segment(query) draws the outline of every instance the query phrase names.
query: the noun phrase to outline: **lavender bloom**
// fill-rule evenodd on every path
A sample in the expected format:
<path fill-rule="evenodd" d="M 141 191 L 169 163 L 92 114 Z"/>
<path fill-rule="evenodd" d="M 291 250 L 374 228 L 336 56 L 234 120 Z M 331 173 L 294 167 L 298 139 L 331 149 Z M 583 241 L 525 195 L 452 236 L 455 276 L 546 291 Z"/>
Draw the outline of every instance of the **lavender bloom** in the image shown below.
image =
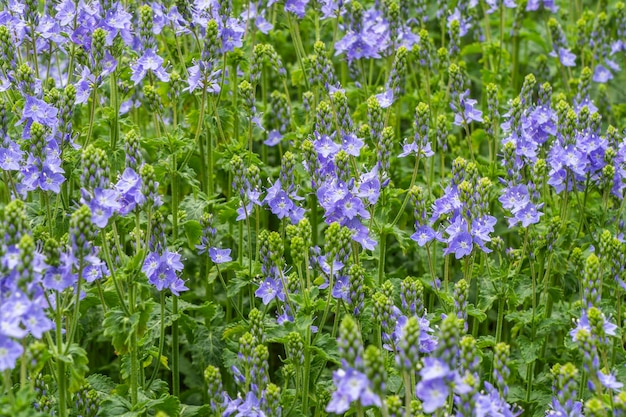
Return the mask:
<path fill-rule="evenodd" d="M 213 247 L 212 246 L 209 250 L 209 255 L 211 259 L 215 264 L 219 264 L 232 261 L 232 259 L 230 255 L 231 251 L 231 249 L 221 249 Z"/>
<path fill-rule="evenodd" d="M 477 102 L 476 100 L 467 98 L 469 95 L 469 90 L 467 90 L 459 95 L 460 105 L 461 109 L 456 108 L 451 103 L 451 108 L 455 111 L 455 115 L 454 124 L 460 126 L 466 124 L 468 124 L 473 121 L 479 122 L 483 121 L 482 115 L 482 111 L 475 109 L 474 106 Z"/>
<path fill-rule="evenodd" d="M 22 116 L 21 122 L 27 121 L 40 123 L 41 125 L 51 127 L 51 128 L 56 126 L 58 122 L 57 115 L 59 110 L 44 101 L 31 96 L 27 96 Z"/>
<path fill-rule="evenodd" d="M 341 369 L 333 372 L 333 382 L 337 389 L 332 395 L 331 399 L 326 408 L 326 412 L 333 412 L 339 414 L 345 413 L 349 409 L 352 402 L 359 401 L 361 405 L 366 407 L 372 405 L 381 406 L 380 398 L 372 389 L 372 384 L 364 374 L 349 367 L 347 370 Z"/>
<path fill-rule="evenodd" d="M 17 360 L 21 355 L 23 351 L 21 344 L 8 337 L 0 331 L 3 337 L 0 338 L 0 371 L 10 370 L 14 368 L 16 364 Z"/>
<path fill-rule="evenodd" d="M 188 290 L 183 281 L 177 275 L 184 267 L 180 259 L 180 254 L 166 250 L 160 255 L 154 252 L 149 253 L 146 258 L 142 267 L 142 271 L 148 277 L 148 281 L 156 287 L 160 291 L 166 289 L 170 289 L 174 295 L 178 296 L 180 292 Z"/>
<path fill-rule="evenodd" d="M 309 0 L 285 0 L 285 11 L 290 12 L 296 15 L 300 19 L 304 18 L 304 17 Z"/>
<path fill-rule="evenodd" d="M 259 287 L 255 293 L 256 296 L 262 299 L 264 305 L 268 305 L 274 298 L 278 298 L 281 302 L 285 300 L 285 294 L 284 294 L 281 281 L 278 279 L 276 280 L 270 277 L 268 277 Z"/>
<path fill-rule="evenodd" d="M 169 81 L 169 75 L 162 66 L 164 59 L 158 56 L 152 48 L 148 48 L 138 60 L 135 63 L 131 65 L 132 73 L 131 79 L 136 85 L 144 78 L 149 71 L 155 75 L 160 80 L 164 82 Z"/>

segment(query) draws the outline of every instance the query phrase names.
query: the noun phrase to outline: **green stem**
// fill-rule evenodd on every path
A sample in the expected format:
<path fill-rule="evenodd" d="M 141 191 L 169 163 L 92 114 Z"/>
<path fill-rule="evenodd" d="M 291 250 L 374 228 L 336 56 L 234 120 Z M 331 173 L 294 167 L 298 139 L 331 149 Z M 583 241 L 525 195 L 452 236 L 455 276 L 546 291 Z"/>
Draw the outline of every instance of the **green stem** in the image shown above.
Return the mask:
<path fill-rule="evenodd" d="M 66 341 L 66 345 L 64 351 L 65 356 L 69 351 L 70 347 L 73 342 L 78 324 L 79 315 L 80 301 L 81 286 L 83 278 L 84 260 L 82 254 L 79 257 L 79 263 L 78 276 L 76 290 L 76 299 L 72 318 L 70 331 L 68 337 Z"/>
<path fill-rule="evenodd" d="M 3 376 L 5 391 L 9 399 L 10 404 L 13 405 L 15 402 L 15 397 L 13 391 L 11 379 L 11 370 L 7 369 L 3 371 Z M 61 417 L 65 417 L 66 414 L 65 414 Z"/>
<path fill-rule="evenodd" d="M 378 272 L 378 286 L 382 285 L 384 276 L 385 263 L 386 235 L 383 230 L 380 236 L 379 249 Z"/>
<path fill-rule="evenodd" d="M 405 417 L 411 417 L 411 409 L 412 391 L 411 387 L 410 376 L 408 372 L 403 372 L 403 376 L 405 393 Z"/>
<path fill-rule="evenodd" d="M 92 94 L 92 98 L 90 108 L 89 123 L 88 128 L 87 135 L 85 139 L 84 146 L 86 148 L 90 141 L 93 130 L 94 121 L 95 117 L 95 113 L 97 102 L 97 89 L 93 88 Z"/>
<path fill-rule="evenodd" d="M 415 184 L 420 160 L 419 154 L 416 158 L 410 184 L 402 204 L 400 209 L 396 216 L 392 222 L 391 227 L 395 226 L 403 213 L 410 196 L 410 191 Z"/>
<path fill-rule="evenodd" d="M 67 391 L 65 371 L 65 362 L 57 357 L 57 376 L 58 394 L 59 416 L 62 417 L 67 417 L 67 408 L 66 403 L 67 395 Z M 56 308 L 55 321 L 56 343 L 57 345 L 56 352 L 58 356 L 63 355 L 63 348 L 62 331 L 63 327 L 62 316 L 63 311 L 62 310 L 63 303 L 62 303 L 60 294 L 57 290 L 56 295 Z"/>
<path fill-rule="evenodd" d="M 178 326 L 177 319 L 175 319 L 172 324 L 172 375 L 173 381 L 172 386 L 174 396 L 178 396 L 180 392 L 179 358 L 179 330 Z M 173 296 L 172 301 L 172 313 L 175 318 L 178 314 L 178 297 Z"/>
<path fill-rule="evenodd" d="M 165 294 L 162 290 L 160 301 L 160 320 L 159 347 L 157 360 L 151 376 L 144 390 L 144 392 L 148 390 L 155 379 L 158 372 L 159 371 L 164 349 L 165 333 Z"/>
<path fill-rule="evenodd" d="M 113 109 L 113 118 L 111 128 L 111 151 L 115 152 L 119 135 L 119 128 L 118 124 L 119 110 L 118 98 L 117 89 L 117 80 L 115 71 L 112 71 L 110 78 L 110 98 Z"/>

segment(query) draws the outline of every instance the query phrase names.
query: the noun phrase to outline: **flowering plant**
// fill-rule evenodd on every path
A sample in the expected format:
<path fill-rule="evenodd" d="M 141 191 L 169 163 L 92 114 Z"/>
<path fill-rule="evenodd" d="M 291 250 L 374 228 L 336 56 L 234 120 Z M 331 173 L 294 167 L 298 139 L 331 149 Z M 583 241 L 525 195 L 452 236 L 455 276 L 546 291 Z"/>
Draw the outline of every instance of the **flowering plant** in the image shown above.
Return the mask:
<path fill-rule="evenodd" d="M 192 0 L 135 2 L 124 0 L 2 0 L 0 14 L 0 416 L 165 416 L 282 417 L 341 415 L 372 416 L 626 416 L 626 354 L 624 341 L 626 146 L 622 63 L 626 49 L 626 7 L 623 2 L 539 0 L 468 0 L 427 2 L 423 0 Z"/>

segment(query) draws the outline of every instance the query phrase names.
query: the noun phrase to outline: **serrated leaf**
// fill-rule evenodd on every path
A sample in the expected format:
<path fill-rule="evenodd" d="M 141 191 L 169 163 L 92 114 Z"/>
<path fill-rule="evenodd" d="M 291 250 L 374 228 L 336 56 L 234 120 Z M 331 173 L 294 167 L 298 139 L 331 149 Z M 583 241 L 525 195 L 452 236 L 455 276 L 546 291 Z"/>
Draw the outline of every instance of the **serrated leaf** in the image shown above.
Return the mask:
<path fill-rule="evenodd" d="M 131 411 L 132 406 L 129 401 L 122 397 L 118 395 L 109 395 L 102 401 L 99 415 L 103 417 L 138 417 L 141 413 L 135 411 Z"/>
<path fill-rule="evenodd" d="M 210 403 L 202 406 L 185 405 L 187 404 L 183 405 L 182 404 L 180 416 L 183 417 L 203 417 L 211 414 L 211 408 Z"/>
<path fill-rule="evenodd" d="M 113 345 L 118 355 L 127 354 L 132 332 L 137 330 L 141 316 L 140 313 L 135 313 L 129 318 L 119 307 L 106 312 L 103 324 L 105 337 L 106 336 L 110 337 Z"/>
<path fill-rule="evenodd" d="M 71 392 L 76 392 L 84 385 L 86 373 L 89 371 L 87 353 L 83 348 L 76 344 L 71 344 L 68 354 L 71 361 L 70 365 L 68 368 L 70 372 L 70 381 L 69 388 Z"/>
<path fill-rule="evenodd" d="M 479 322 L 483 322 L 487 317 L 487 315 L 481 310 L 477 308 L 473 304 L 469 304 L 467 308 L 467 314 L 472 317 L 476 318 Z"/>
<path fill-rule="evenodd" d="M 105 394 L 107 395 L 115 389 L 116 385 L 114 381 L 108 376 L 100 374 L 91 374 L 86 379 L 92 389 L 103 395 Z"/>
<path fill-rule="evenodd" d="M 174 417 L 179 415 L 180 406 L 180 402 L 178 398 L 170 395 L 167 395 L 157 399 L 149 401 L 145 404 L 146 409 L 154 411 L 160 411 L 164 413 L 170 417 Z"/>

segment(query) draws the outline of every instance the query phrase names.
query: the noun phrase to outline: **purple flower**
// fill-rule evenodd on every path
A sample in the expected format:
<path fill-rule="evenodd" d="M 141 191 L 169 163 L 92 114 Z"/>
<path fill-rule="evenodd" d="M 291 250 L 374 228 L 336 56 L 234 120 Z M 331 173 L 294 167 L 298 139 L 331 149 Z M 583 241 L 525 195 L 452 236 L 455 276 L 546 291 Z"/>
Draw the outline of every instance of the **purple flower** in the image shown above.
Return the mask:
<path fill-rule="evenodd" d="M 605 374 L 600 371 L 598 371 L 597 375 L 599 380 L 604 387 L 610 390 L 615 391 L 620 391 L 623 386 L 623 382 L 618 382 L 615 376 L 611 373 L 605 375 Z"/>
<path fill-rule="evenodd" d="M 221 70 L 216 70 L 208 74 L 206 68 L 203 72 L 203 67 L 209 67 L 205 64 L 199 63 L 188 68 L 188 86 L 183 90 L 191 92 L 198 88 L 205 89 L 209 93 L 217 94 L 222 90 L 218 81 L 221 74 Z"/>
<path fill-rule="evenodd" d="M 523 227 L 527 227 L 533 224 L 538 223 L 543 213 L 538 211 L 536 205 L 529 203 L 520 210 L 514 213 L 514 218 L 509 218 L 509 226 L 513 226 L 519 222 L 521 222 Z"/>
<path fill-rule="evenodd" d="M 268 133 L 268 139 L 264 141 L 264 144 L 268 146 L 274 146 L 278 145 L 281 141 L 283 137 L 283 136 L 278 130 L 274 129 Z"/>
<path fill-rule="evenodd" d="M 345 301 L 345 302 L 349 302 L 350 289 L 349 278 L 346 276 L 340 276 L 337 280 L 333 289 L 332 290 L 332 296 L 337 299 L 341 299 Z"/>
<path fill-rule="evenodd" d="M 375 96 L 381 108 L 387 108 L 391 106 L 393 104 L 394 100 L 394 96 L 392 88 L 385 91 L 385 92 L 378 94 Z"/>
<path fill-rule="evenodd" d="M 77 278 L 77 276 L 66 269 L 58 267 L 51 267 L 46 270 L 42 283 L 45 289 L 51 290 L 62 291 L 67 288 L 68 288 L 74 284 Z"/>
<path fill-rule="evenodd" d="M 279 300 L 284 301 L 284 295 L 281 282 L 280 280 L 275 280 L 272 278 L 268 277 L 259 287 L 255 293 L 256 296 L 262 299 L 264 305 L 268 305 L 274 298 L 278 297 Z"/>
<path fill-rule="evenodd" d="M 605 67 L 601 65 L 597 65 L 594 72 L 592 80 L 595 82 L 601 83 L 605 83 L 612 79 L 613 77 L 612 73 Z"/>
<path fill-rule="evenodd" d="M 319 155 L 326 159 L 334 157 L 341 148 L 339 145 L 334 142 L 330 136 L 326 135 L 321 135 L 315 131 L 315 136 L 316 138 L 313 142 L 315 149 Z"/>
<path fill-rule="evenodd" d="M 211 259 L 215 264 L 219 264 L 232 261 L 232 259 L 230 255 L 231 251 L 231 249 L 221 249 L 213 247 L 212 246 L 209 250 L 209 255 Z"/>
<path fill-rule="evenodd" d="M 170 289 L 177 296 L 179 291 L 184 291 L 188 289 L 177 275 L 184 267 L 180 260 L 181 256 L 177 253 L 166 250 L 160 255 L 154 252 L 149 253 L 144 261 L 142 268 L 142 272 L 148 277 L 148 281 L 156 287 L 160 291 L 166 288 Z"/>
<path fill-rule="evenodd" d="M 530 202 L 530 198 L 527 186 L 523 184 L 518 185 L 507 188 L 505 192 L 498 200 L 502 203 L 503 208 L 510 210 L 513 214 L 520 211 Z"/>
<path fill-rule="evenodd" d="M 293 13 L 301 19 L 304 17 L 306 11 L 306 7 L 309 1 L 310 0 L 286 0 L 285 5 L 285 11 Z"/>
<path fill-rule="evenodd" d="M 443 253 L 446 255 L 452 253 L 454 253 L 456 259 L 460 259 L 471 254 L 473 247 L 473 239 L 470 233 L 464 231 L 457 234 L 448 242 L 448 246 Z"/>
<path fill-rule="evenodd" d="M 92 213 L 92 221 L 97 227 L 102 228 L 106 227 L 108 221 L 113 214 L 123 206 L 118 201 L 120 195 L 116 190 L 96 188 L 94 191 L 94 197 L 89 201 L 88 205 Z"/>
<path fill-rule="evenodd" d="M 333 412 L 339 414 L 345 413 L 350 408 L 350 404 L 355 401 L 360 401 L 361 405 L 366 406 L 374 405 L 379 407 L 381 406 L 380 397 L 373 392 L 371 387 L 371 383 L 364 374 L 348 367 L 347 371 L 340 369 L 333 373 L 333 382 L 337 389 L 332 395 L 331 399 L 326 408 L 326 412 Z"/>
<path fill-rule="evenodd" d="M 167 74 L 162 66 L 164 60 L 154 52 L 153 48 L 148 48 L 140 58 L 135 63 L 131 65 L 132 73 L 131 79 L 137 85 L 146 75 L 148 71 L 154 73 L 157 78 L 162 81 L 165 82 L 169 81 L 169 74 Z"/>
<path fill-rule="evenodd" d="M 54 327 L 52 322 L 46 315 L 41 308 L 34 304 L 33 304 L 25 315 L 22 316 L 21 321 L 24 326 L 35 338 L 40 339 L 44 333 L 50 330 Z M 0 351 L 3 349 L 0 345 Z"/>
<path fill-rule="evenodd" d="M 419 246 L 423 246 L 434 239 L 435 239 L 436 235 L 435 231 L 430 226 L 424 225 L 418 228 L 415 233 L 411 235 L 411 239 L 417 242 Z"/>
<path fill-rule="evenodd" d="M 342 144 L 342 149 L 347 153 L 352 156 L 358 157 L 360 155 L 360 151 L 364 144 L 363 140 L 359 138 L 353 133 L 344 134 Z"/>
<path fill-rule="evenodd" d="M 456 109 L 451 103 L 451 105 L 456 112 L 455 117 L 454 124 L 460 126 L 464 124 L 468 124 L 472 122 L 472 121 L 481 122 L 483 121 L 482 115 L 482 111 L 475 109 L 474 106 L 477 102 L 476 100 L 466 98 L 469 94 L 469 89 L 464 92 L 460 94 L 460 103 L 461 109 Z M 462 111 L 462 114 L 459 112 Z"/>
<path fill-rule="evenodd" d="M 238 405 L 238 414 L 235 416 L 258 417 L 266 417 L 265 412 L 261 410 L 260 400 L 258 399 L 253 391 L 249 391 L 244 402 Z"/>
<path fill-rule="evenodd" d="M 58 122 L 57 116 L 58 112 L 58 109 L 50 105 L 44 101 L 31 96 L 26 96 L 26 99 L 23 112 L 21 122 L 26 121 L 36 122 L 49 127 L 54 127 Z"/>
<path fill-rule="evenodd" d="M 21 344 L 8 337 L 3 334 L 0 338 L 0 371 L 10 370 L 14 368 L 17 360 L 21 355 L 23 351 Z"/>
<path fill-rule="evenodd" d="M 125 215 L 132 211 L 137 205 L 141 205 L 146 200 L 142 190 L 142 184 L 141 177 L 131 168 L 126 168 L 114 188 L 121 194 L 121 204 L 122 206 L 119 211 L 120 215 Z"/>
<path fill-rule="evenodd" d="M 293 202 L 285 191 L 281 190 L 271 199 L 268 203 L 273 214 L 274 214 L 280 219 L 284 218 L 289 216 L 291 210 L 294 206 Z"/>
<path fill-rule="evenodd" d="M 569 50 L 565 48 L 559 47 L 558 50 L 558 55 L 556 51 L 551 51 L 550 56 L 554 57 L 558 57 L 562 65 L 566 67 L 572 67 L 576 66 L 576 55 Z"/>
<path fill-rule="evenodd" d="M 20 163 L 22 160 L 24 153 L 16 143 L 12 141 L 7 140 L 4 147 L 0 148 L 0 168 L 7 171 L 16 171 L 20 169 Z"/>
<path fill-rule="evenodd" d="M 422 405 L 424 413 L 432 413 L 445 405 L 446 402 L 449 395 L 449 387 L 443 378 L 421 380 L 416 387 L 416 396 L 422 400 Z"/>

